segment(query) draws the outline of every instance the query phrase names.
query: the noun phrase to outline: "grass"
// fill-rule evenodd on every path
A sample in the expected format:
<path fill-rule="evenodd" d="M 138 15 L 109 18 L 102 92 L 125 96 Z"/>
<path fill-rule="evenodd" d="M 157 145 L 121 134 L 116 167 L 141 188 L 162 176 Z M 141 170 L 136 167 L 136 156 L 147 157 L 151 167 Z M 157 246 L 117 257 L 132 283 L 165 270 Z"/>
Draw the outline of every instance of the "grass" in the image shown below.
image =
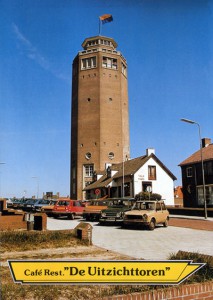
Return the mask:
<path fill-rule="evenodd" d="M 171 260 L 190 260 L 194 263 L 205 263 L 206 265 L 196 272 L 191 276 L 184 282 L 185 284 L 199 282 L 203 282 L 213 280 L 213 257 L 211 256 L 205 255 L 195 252 L 186 252 L 180 251 L 176 254 L 170 254 L 172 255 L 168 258 Z"/>
<path fill-rule="evenodd" d="M 72 247 L 85 244 L 86 243 L 74 237 L 73 232 L 74 231 L 69 230 L 65 231 L 47 231 L 43 232 L 35 231 L 16 231 L 0 232 L 1 249 L 0 252 L 13 251 L 19 251 L 32 250 L 49 248 L 68 247 Z"/>

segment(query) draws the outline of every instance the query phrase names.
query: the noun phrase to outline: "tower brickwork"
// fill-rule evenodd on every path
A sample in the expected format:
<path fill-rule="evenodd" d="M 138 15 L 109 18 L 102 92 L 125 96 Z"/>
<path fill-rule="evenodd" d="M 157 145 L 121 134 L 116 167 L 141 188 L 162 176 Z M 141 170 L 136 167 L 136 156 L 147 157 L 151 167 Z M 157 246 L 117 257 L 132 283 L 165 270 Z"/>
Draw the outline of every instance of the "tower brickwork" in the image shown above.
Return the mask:
<path fill-rule="evenodd" d="M 130 157 L 129 139 L 128 91 L 127 72 L 127 63 L 121 52 L 116 50 L 117 44 L 113 39 L 101 36 L 86 38 L 82 45 L 83 50 L 78 53 L 73 62 L 72 89 L 72 109 L 71 132 L 71 172 L 70 193 L 72 198 L 77 199 L 84 199 L 84 194 L 83 189 L 94 180 L 94 172 L 105 169 L 107 165 L 121 162 Z"/>

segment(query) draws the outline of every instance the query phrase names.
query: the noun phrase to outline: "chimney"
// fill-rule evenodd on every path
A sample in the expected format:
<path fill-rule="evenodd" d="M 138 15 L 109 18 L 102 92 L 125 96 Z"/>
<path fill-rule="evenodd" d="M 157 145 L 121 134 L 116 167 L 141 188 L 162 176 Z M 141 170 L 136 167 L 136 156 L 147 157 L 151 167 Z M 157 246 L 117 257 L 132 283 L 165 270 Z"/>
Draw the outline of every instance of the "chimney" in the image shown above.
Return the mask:
<path fill-rule="evenodd" d="M 211 139 L 209 138 L 202 138 L 202 148 L 204 148 L 208 146 L 210 143 L 211 145 Z"/>
<path fill-rule="evenodd" d="M 155 154 L 155 149 L 153 148 L 150 148 L 146 149 L 146 155 L 149 156 L 152 154 Z"/>

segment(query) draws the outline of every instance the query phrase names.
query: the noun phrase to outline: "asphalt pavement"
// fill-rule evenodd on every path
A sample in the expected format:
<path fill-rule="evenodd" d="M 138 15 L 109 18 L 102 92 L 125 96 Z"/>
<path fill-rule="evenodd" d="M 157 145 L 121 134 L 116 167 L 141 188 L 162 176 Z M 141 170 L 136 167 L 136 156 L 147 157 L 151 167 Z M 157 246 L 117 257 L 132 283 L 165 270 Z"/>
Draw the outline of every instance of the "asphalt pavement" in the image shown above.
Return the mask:
<path fill-rule="evenodd" d="M 153 231 L 142 229 L 124 229 L 119 226 L 101 226 L 96 222 L 88 222 L 93 226 L 92 239 L 93 244 L 100 247 L 139 259 L 154 260 L 167 260 L 171 254 L 177 253 L 179 250 L 193 252 L 197 252 L 208 255 L 213 255 L 213 231 L 209 230 L 204 230 L 182 227 L 170 226 L 166 228 L 160 225 Z M 47 223 L 47 230 L 56 230 L 73 229 L 81 222 L 86 222 L 81 219 L 69 220 L 48 218 Z M 211 222 L 212 219 L 204 222 Z M 196 217 L 193 221 L 196 222 Z"/>

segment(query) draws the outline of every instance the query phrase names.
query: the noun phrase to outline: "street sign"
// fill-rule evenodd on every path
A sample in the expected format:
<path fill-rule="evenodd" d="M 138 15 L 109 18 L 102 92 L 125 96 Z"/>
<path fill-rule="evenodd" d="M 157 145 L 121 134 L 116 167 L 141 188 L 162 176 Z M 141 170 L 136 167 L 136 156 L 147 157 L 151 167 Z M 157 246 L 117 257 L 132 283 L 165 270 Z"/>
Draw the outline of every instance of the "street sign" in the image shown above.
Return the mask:
<path fill-rule="evenodd" d="M 95 192 L 96 195 L 99 195 L 100 193 L 100 189 L 96 189 Z"/>

